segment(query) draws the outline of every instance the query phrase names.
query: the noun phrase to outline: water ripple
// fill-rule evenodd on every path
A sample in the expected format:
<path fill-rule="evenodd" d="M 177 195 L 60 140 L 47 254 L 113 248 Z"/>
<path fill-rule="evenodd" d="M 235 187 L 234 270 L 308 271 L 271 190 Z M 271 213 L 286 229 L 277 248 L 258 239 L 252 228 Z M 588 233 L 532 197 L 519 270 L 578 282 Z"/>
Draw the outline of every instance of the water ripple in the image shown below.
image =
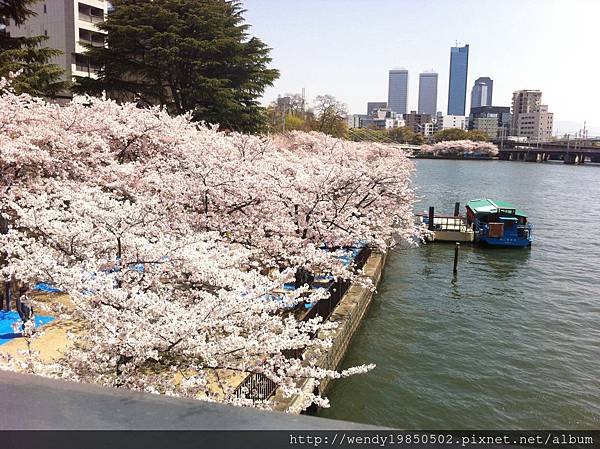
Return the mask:
<path fill-rule="evenodd" d="M 600 241 L 595 239 L 600 212 L 595 206 L 600 195 L 600 168 L 545 164 L 461 161 L 424 161 L 419 161 L 415 183 L 423 200 L 418 209 L 434 204 L 440 210 L 450 211 L 455 203 L 474 198 L 491 197 L 513 202 L 528 212 L 535 227 L 535 242 L 532 250 L 488 250 L 465 246 L 461 248 L 458 280 L 451 279 L 453 245 L 431 245 L 391 252 L 379 290 L 362 326 L 352 343 L 344 365 L 375 362 L 377 369 L 368 374 L 338 381 L 330 393 L 332 408 L 319 413 L 324 416 L 402 428 L 564 428 L 594 429 L 600 426 L 600 299 Z"/>

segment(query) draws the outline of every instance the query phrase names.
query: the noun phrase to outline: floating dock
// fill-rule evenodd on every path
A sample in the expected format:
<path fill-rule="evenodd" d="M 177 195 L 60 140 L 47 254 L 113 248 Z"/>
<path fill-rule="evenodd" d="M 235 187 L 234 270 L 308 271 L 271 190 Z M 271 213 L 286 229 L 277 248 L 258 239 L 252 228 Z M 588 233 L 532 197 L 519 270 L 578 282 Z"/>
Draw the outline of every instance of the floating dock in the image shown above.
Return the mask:
<path fill-rule="evenodd" d="M 459 203 L 456 203 L 454 215 L 435 215 L 433 206 L 429 208 L 429 213 L 424 212 L 416 214 L 418 222 L 425 224 L 430 232 L 430 235 L 425 239 L 428 241 L 453 242 L 469 243 L 474 241 L 474 232 L 472 228 L 468 226 L 466 217 L 459 214 Z"/>

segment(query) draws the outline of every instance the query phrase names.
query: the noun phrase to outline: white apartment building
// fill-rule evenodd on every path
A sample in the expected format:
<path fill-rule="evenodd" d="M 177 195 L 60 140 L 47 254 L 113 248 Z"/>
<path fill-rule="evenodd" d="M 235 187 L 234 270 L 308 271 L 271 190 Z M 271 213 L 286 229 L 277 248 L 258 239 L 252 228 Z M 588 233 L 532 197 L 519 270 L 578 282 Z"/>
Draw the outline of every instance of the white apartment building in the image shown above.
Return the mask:
<path fill-rule="evenodd" d="M 513 114 L 512 125 L 512 134 L 519 137 L 525 137 L 529 141 L 537 142 L 550 140 L 552 136 L 553 124 L 553 113 L 548 112 L 548 106 L 541 104 L 542 91 L 536 90 L 521 90 L 513 93 L 513 101 L 512 110 Z"/>
<path fill-rule="evenodd" d="M 435 124 L 431 122 L 427 122 L 425 123 L 417 124 L 416 127 L 417 132 L 422 135 L 426 137 L 430 137 L 431 136 L 435 133 L 436 129 Z"/>
<path fill-rule="evenodd" d="M 436 122 L 436 130 L 440 130 L 452 128 L 456 128 L 466 130 L 468 126 L 468 117 L 459 115 L 447 115 L 443 116 L 438 114 Z"/>
<path fill-rule="evenodd" d="M 365 115 L 355 114 L 351 114 L 347 116 L 347 124 L 348 128 L 352 129 L 355 128 L 360 128 L 361 118 L 362 117 L 366 117 Z"/>
<path fill-rule="evenodd" d="M 89 59 L 85 55 L 86 50 L 81 43 L 86 43 L 97 46 L 104 46 L 104 34 L 98 29 L 96 24 L 103 21 L 107 13 L 108 1 L 104 0 L 41 0 L 30 7 L 37 15 L 32 16 L 22 25 L 17 27 L 14 23 L 8 24 L 7 31 L 12 37 L 45 35 L 49 38 L 44 42 L 45 46 L 59 50 L 63 53 L 55 57 L 52 62 L 65 69 L 65 79 L 71 80 L 73 76 L 94 76 L 95 67 L 90 64 Z M 65 93 L 65 97 L 69 97 L 69 93 Z"/>

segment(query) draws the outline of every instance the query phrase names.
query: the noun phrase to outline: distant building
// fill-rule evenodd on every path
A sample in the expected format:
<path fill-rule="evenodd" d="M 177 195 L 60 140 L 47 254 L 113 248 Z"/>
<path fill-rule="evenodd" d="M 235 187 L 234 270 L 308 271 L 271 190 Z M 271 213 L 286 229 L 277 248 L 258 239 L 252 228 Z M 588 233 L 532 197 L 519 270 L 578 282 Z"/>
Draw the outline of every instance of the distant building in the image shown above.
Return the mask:
<path fill-rule="evenodd" d="M 493 140 L 498 138 L 498 134 L 499 130 L 497 118 L 493 117 L 478 117 L 469 122 L 472 130 L 476 130 L 482 132 L 486 134 L 488 138 Z"/>
<path fill-rule="evenodd" d="M 449 86 L 448 103 L 447 115 L 465 116 L 467 81 L 468 66 L 469 44 L 462 47 L 451 47 Z"/>
<path fill-rule="evenodd" d="M 471 94 L 471 108 L 485 106 L 492 106 L 493 88 L 493 80 L 488 77 L 479 77 L 475 82 L 472 89 Z"/>
<path fill-rule="evenodd" d="M 387 102 L 368 102 L 367 105 L 367 110 L 366 114 L 368 115 L 372 114 L 374 110 L 381 109 L 386 109 L 387 107 Z"/>
<path fill-rule="evenodd" d="M 73 76 L 94 76 L 97 67 L 93 66 L 85 54 L 86 50 L 81 43 L 85 43 L 95 46 L 104 46 L 105 33 L 98 28 L 97 24 L 103 21 L 107 13 L 109 2 L 102 0 L 87 0 L 83 1 L 71 0 L 52 0 L 54 1 L 37 2 L 28 7 L 36 14 L 28 18 L 26 22 L 20 26 L 16 26 L 13 22 L 7 24 L 6 31 L 13 37 L 49 36 L 42 45 L 60 50 L 61 54 L 52 58 L 52 62 L 58 65 L 65 71 L 64 80 L 71 81 Z M 70 98 L 72 94 L 64 92 L 63 97 Z"/>
<path fill-rule="evenodd" d="M 477 107 L 471 108 L 471 113 L 469 117 L 469 129 L 474 130 L 478 130 L 486 133 L 490 139 L 505 138 L 509 136 L 511 132 L 512 120 L 512 115 L 510 111 L 510 107 L 488 106 Z"/>
<path fill-rule="evenodd" d="M 431 122 L 425 122 L 427 123 L 423 123 L 416 126 L 416 132 L 423 135 L 423 136 L 428 137 L 432 136 L 435 132 L 436 131 L 435 124 Z"/>
<path fill-rule="evenodd" d="M 415 111 L 411 111 L 410 114 L 403 114 L 405 126 L 409 127 L 413 132 L 422 134 L 426 136 L 433 134 L 434 130 L 434 125 L 431 114 L 420 114 Z"/>
<path fill-rule="evenodd" d="M 347 118 L 347 122 L 348 128 L 352 129 L 356 128 L 360 128 L 360 125 L 361 117 L 366 117 L 365 115 L 357 114 L 349 114 Z"/>
<path fill-rule="evenodd" d="M 520 90 L 513 93 L 512 116 L 512 127 L 511 134 L 520 137 L 525 137 L 530 141 L 547 141 L 552 137 L 553 121 L 553 114 L 548 111 L 548 106 L 541 103 L 542 92 L 538 90 Z"/>
<path fill-rule="evenodd" d="M 283 109 L 284 108 L 289 108 L 290 104 L 291 104 L 291 97 L 289 96 L 283 96 L 285 97 L 278 96 L 277 101 L 278 108 L 279 107 Z"/>
<path fill-rule="evenodd" d="M 449 115 L 443 116 L 439 114 L 436 120 L 436 131 L 444 130 L 445 129 L 456 128 L 464 130 L 467 129 L 468 117 L 464 116 L 456 115 Z"/>
<path fill-rule="evenodd" d="M 418 109 L 418 113 L 425 114 L 435 115 L 437 108 L 437 96 L 438 74 L 434 72 L 424 72 L 419 75 L 419 86 Z"/>
<path fill-rule="evenodd" d="M 407 113 L 408 95 L 408 71 L 405 69 L 394 69 L 389 71 L 388 98 L 387 107 L 394 112 L 398 114 L 403 114 Z"/>
<path fill-rule="evenodd" d="M 381 108 L 377 109 L 374 109 L 371 114 L 367 115 L 360 114 L 350 115 L 349 114 L 347 122 L 349 128 L 387 129 L 390 129 L 404 126 L 404 121 L 401 116 L 390 110 L 385 108 Z"/>

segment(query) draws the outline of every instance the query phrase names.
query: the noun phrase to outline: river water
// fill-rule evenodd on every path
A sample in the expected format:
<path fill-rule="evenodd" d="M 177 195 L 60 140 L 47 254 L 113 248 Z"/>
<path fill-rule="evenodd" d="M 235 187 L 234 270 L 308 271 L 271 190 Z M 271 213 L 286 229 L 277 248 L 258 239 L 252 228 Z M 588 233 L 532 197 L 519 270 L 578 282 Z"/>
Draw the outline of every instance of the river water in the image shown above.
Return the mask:
<path fill-rule="evenodd" d="M 466 200 L 489 197 L 514 203 L 527 213 L 534 226 L 534 241 L 532 249 L 488 249 L 461 245 L 458 278 L 452 280 L 453 244 L 432 244 L 410 249 L 399 249 L 390 253 L 380 287 L 343 363 L 345 367 L 372 361 L 378 368 L 367 374 L 337 381 L 329 393 L 331 408 L 319 411 L 320 416 L 407 429 L 599 429 L 600 421 L 600 166 L 570 166 L 559 163 L 476 161 L 418 160 L 414 183 L 421 199 L 419 211 L 433 204 L 438 212 L 452 213 L 454 203 L 459 200 L 463 213 Z"/>

